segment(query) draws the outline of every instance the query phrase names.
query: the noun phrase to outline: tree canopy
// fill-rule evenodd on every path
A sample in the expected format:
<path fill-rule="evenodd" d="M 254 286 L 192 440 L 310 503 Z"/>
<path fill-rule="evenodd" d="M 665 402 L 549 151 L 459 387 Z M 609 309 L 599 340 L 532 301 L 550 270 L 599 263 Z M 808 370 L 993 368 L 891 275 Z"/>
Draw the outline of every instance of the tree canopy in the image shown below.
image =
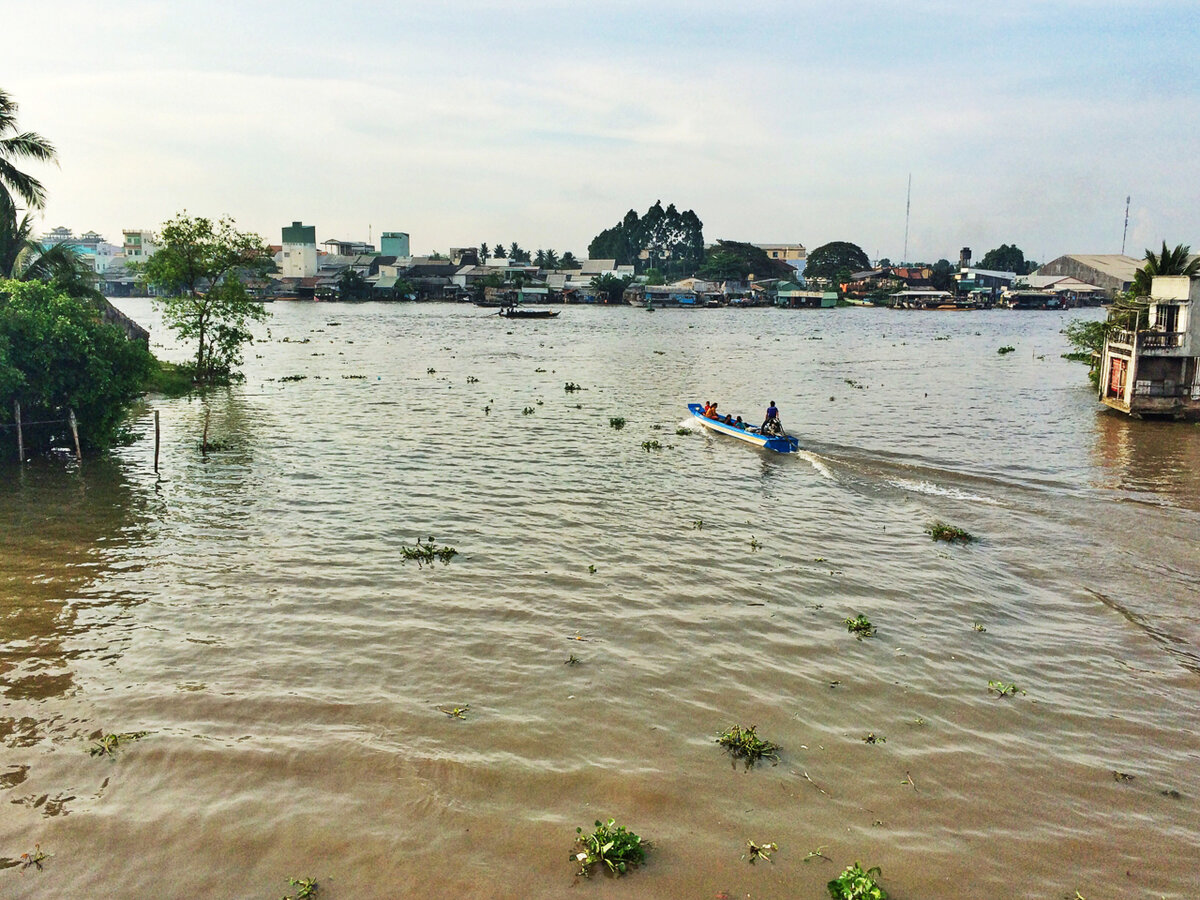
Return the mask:
<path fill-rule="evenodd" d="M 0 422 L 12 422 L 14 400 L 20 403 L 23 422 L 62 420 L 73 410 L 78 420 L 80 443 L 86 449 L 103 450 L 121 441 L 121 423 L 153 368 L 153 357 L 140 343 L 128 340 L 118 327 L 105 323 L 93 305 L 45 282 L 0 280 Z M 25 444 L 34 453 L 67 441 L 67 426 L 62 422 L 26 429 Z"/>
<path fill-rule="evenodd" d="M 1038 266 L 1035 262 L 1026 260 L 1023 251 L 1015 245 L 1003 244 L 999 247 L 988 251 L 979 261 L 977 268 L 995 271 L 1012 272 L 1018 275 L 1026 275 Z"/>
<path fill-rule="evenodd" d="M 241 362 L 241 348 L 253 339 L 247 327 L 250 321 L 264 321 L 267 316 L 262 305 L 248 295 L 243 278 L 262 275 L 274 267 L 264 240 L 256 234 L 238 232 L 232 219 L 224 218 L 217 222 L 201 217 L 190 217 L 184 212 L 162 226 L 159 250 L 144 264 L 147 280 L 165 294 L 159 301 L 165 323 L 184 340 L 197 342 L 193 376 L 199 385 L 230 381 Z"/>
<path fill-rule="evenodd" d="M 870 268 L 870 261 L 864 251 L 857 245 L 849 242 L 835 241 L 816 248 L 808 254 L 804 274 L 805 279 L 819 279 L 836 280 L 839 273 L 846 274 Z"/>
<path fill-rule="evenodd" d="M 1192 276 L 1200 274 L 1200 258 L 1189 260 L 1190 246 L 1182 244 L 1176 245 L 1175 249 L 1169 249 L 1164 240 L 1161 252 L 1157 255 L 1150 249 L 1145 250 L 1145 264 L 1136 272 L 1131 288 L 1131 293 L 1135 296 L 1150 296 L 1153 276 L 1184 275 Z"/>
<path fill-rule="evenodd" d="M 797 271 L 781 260 L 771 258 L 766 251 L 752 244 L 719 239 L 707 252 L 705 260 L 698 273 L 701 277 L 711 280 L 744 279 L 752 274 L 758 279 L 774 278 L 779 279 L 794 279 Z"/>
<path fill-rule="evenodd" d="M 696 271 L 704 260 L 703 224 L 692 209 L 680 213 L 672 203 L 664 209 L 660 200 L 648 209 L 645 215 L 640 217 L 631 209 L 626 213 L 621 222 L 597 235 L 588 246 L 588 256 L 593 259 L 615 259 L 618 265 L 633 265 L 638 273 L 656 267 L 668 275 L 690 274 Z"/>
<path fill-rule="evenodd" d="M 593 277 L 589 286 L 596 292 L 597 296 L 602 297 L 608 303 L 617 303 L 622 300 L 624 292 L 631 280 L 629 276 L 617 276 L 611 273 L 605 273 Z"/>
<path fill-rule="evenodd" d="M 37 133 L 19 131 L 17 124 L 18 105 L 7 92 L 0 90 L 0 217 L 16 219 L 17 199 L 23 200 L 29 208 L 41 209 L 45 202 L 45 190 L 40 181 L 17 168 L 17 160 L 31 160 L 41 162 L 55 162 L 56 152 L 52 144 Z"/>

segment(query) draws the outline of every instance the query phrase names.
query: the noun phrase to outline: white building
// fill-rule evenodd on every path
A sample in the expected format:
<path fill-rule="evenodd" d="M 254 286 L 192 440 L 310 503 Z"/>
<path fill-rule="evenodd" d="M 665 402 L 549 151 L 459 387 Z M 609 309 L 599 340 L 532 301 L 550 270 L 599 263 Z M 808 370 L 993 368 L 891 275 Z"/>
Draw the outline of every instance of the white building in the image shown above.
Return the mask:
<path fill-rule="evenodd" d="M 318 259 L 315 238 L 315 226 L 305 226 L 299 221 L 293 221 L 292 225 L 283 227 L 282 232 L 282 248 L 280 260 L 280 272 L 283 277 L 294 278 L 307 278 L 315 276 L 318 270 Z"/>
<path fill-rule="evenodd" d="M 126 262 L 139 263 L 144 262 L 158 250 L 157 237 L 152 231 L 136 229 L 123 229 L 123 251 Z"/>

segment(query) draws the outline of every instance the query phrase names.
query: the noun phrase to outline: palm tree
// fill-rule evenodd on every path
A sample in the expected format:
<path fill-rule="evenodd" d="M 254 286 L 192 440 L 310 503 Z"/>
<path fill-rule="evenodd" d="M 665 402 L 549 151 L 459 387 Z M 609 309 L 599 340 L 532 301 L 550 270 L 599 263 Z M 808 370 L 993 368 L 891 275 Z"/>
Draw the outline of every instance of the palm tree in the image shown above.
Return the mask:
<path fill-rule="evenodd" d="M 54 162 L 56 158 L 55 147 L 47 140 L 34 132 L 18 132 L 16 118 L 18 106 L 5 91 L 0 90 L 0 217 L 15 221 L 17 207 L 15 198 L 19 198 L 30 208 L 43 208 L 45 201 L 45 190 L 41 182 L 16 168 L 15 161 L 28 159 L 43 162 Z"/>
<path fill-rule="evenodd" d="M 1189 260 L 1190 246 L 1179 244 L 1173 250 L 1168 248 L 1164 239 L 1161 253 L 1156 256 L 1149 248 L 1145 252 L 1145 265 L 1135 273 L 1131 291 L 1134 296 L 1149 296 L 1153 276 L 1176 275 L 1194 276 L 1200 273 L 1200 258 Z"/>
<path fill-rule="evenodd" d="M 53 284 L 71 296 L 94 301 L 102 300 L 102 295 L 94 286 L 94 273 L 70 244 L 62 243 L 46 248 L 31 237 L 33 225 L 31 216 L 27 214 L 18 222 L 14 215 L 0 215 L 0 278 L 10 278 L 22 281 L 40 280 Z"/>

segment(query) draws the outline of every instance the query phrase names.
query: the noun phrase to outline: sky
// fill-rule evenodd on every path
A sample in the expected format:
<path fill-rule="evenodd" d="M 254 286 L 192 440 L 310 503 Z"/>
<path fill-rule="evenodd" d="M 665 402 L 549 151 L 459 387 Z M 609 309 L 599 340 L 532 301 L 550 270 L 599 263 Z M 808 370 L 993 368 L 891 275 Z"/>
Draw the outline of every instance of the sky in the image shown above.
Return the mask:
<path fill-rule="evenodd" d="M 233 219 L 276 244 L 293 219 L 316 226 L 318 239 L 375 240 L 383 230 L 409 232 L 414 253 L 499 242 L 585 254 L 588 242 L 632 208 L 642 213 L 657 200 L 697 211 L 707 240 L 819 244 L 841 239 L 859 244 L 871 258 L 932 262 L 1013 242 L 1042 262 L 1066 253 L 1120 253 L 1127 195 L 1131 197 L 1126 248 L 1134 257 L 1161 243 L 1200 243 L 1200 2 L 948 2 L 788 2 L 467 0 L 451 3 L 226 2 L 222 0 L 9 3 L 0 17 L 0 87 L 19 103 L 19 124 L 53 141 L 60 166 L 25 165 L 50 191 L 41 225 L 97 230 L 118 244 L 122 228 L 154 228 L 178 212 Z M 912 178 L 905 258 L 906 193 Z"/>

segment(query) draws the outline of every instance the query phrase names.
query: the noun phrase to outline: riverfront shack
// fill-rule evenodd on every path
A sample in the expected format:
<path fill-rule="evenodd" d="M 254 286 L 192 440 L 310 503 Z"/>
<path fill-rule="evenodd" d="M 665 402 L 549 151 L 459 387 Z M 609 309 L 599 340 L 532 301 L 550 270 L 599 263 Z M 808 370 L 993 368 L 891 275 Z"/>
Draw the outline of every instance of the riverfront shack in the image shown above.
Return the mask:
<path fill-rule="evenodd" d="M 1135 417 L 1163 417 L 1200 421 L 1200 319 L 1195 308 L 1200 296 L 1200 279 L 1186 276 L 1156 276 L 1152 281 L 1150 304 L 1144 323 L 1140 317 L 1132 330 L 1114 330 L 1107 336 L 1101 358 L 1099 398 L 1104 404 Z"/>

